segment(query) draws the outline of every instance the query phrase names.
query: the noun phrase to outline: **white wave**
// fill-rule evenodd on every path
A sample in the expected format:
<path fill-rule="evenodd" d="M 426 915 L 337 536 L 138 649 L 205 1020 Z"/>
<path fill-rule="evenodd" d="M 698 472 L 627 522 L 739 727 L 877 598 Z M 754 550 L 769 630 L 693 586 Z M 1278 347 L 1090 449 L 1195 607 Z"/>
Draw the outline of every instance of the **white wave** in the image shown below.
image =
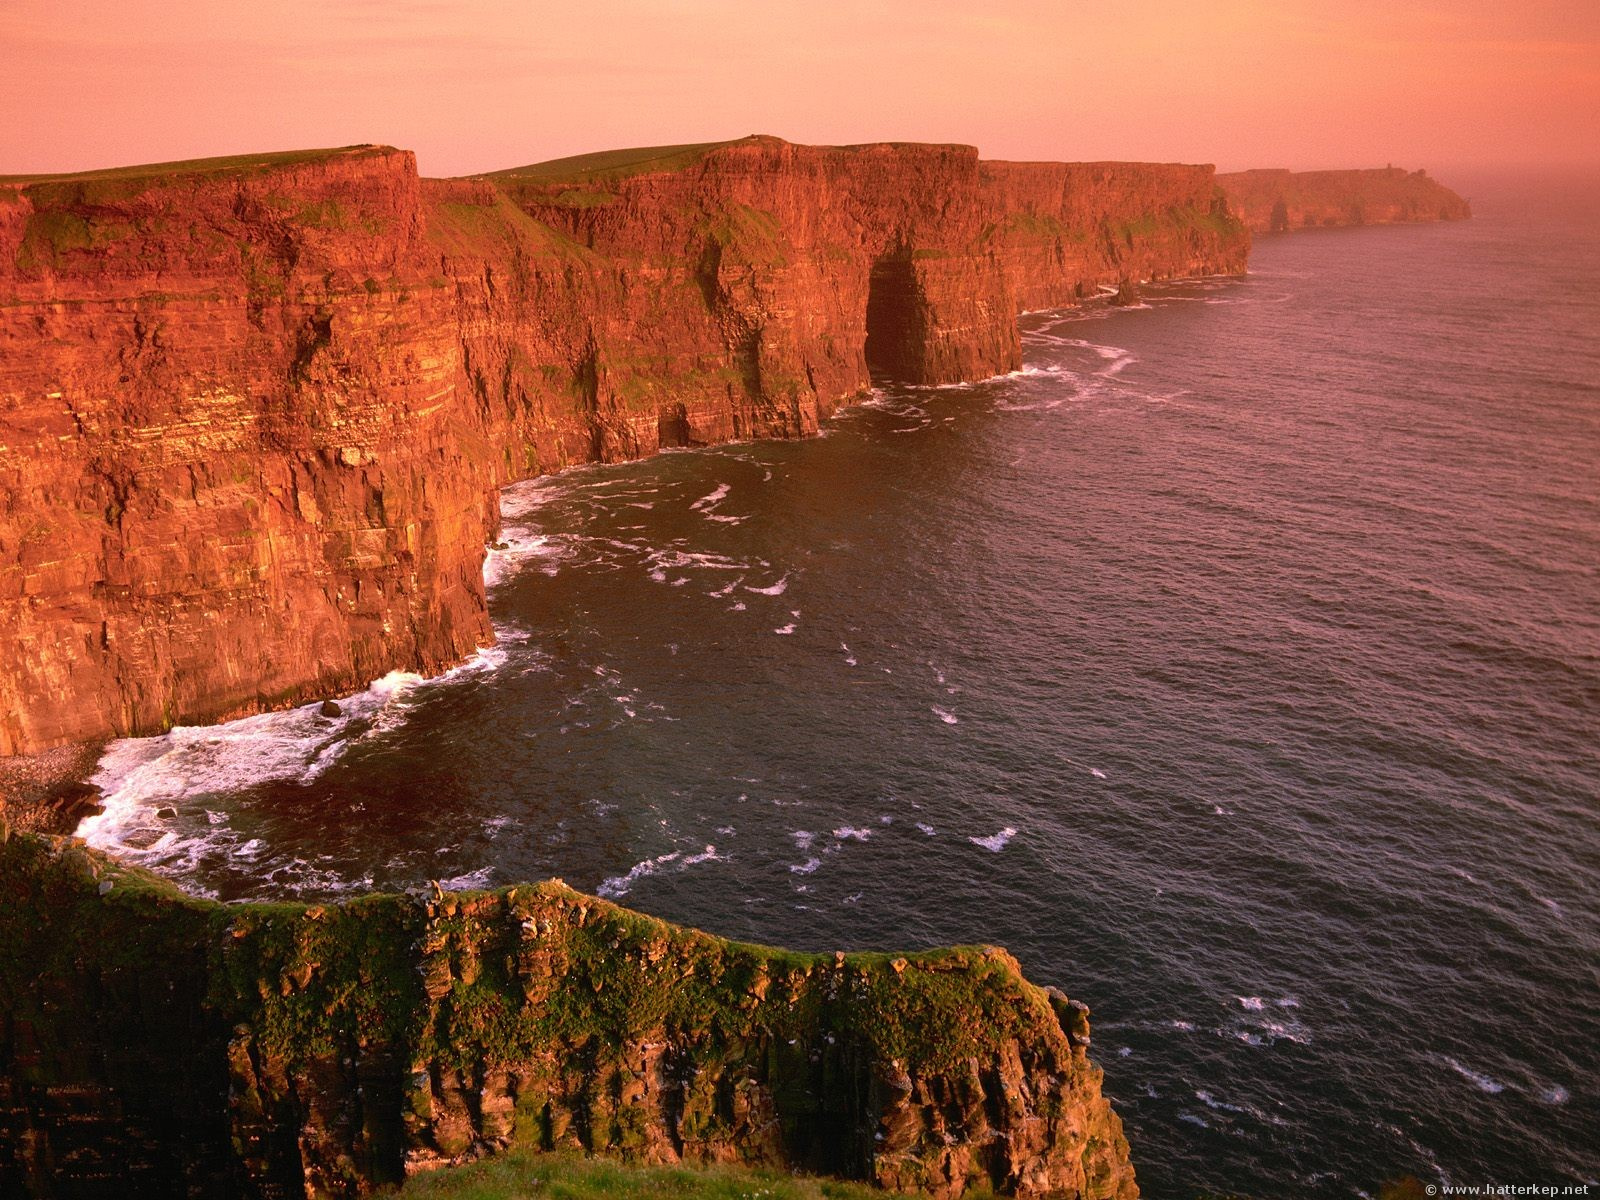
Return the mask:
<path fill-rule="evenodd" d="M 1268 1045 L 1280 1040 L 1302 1045 L 1310 1045 L 1313 1039 L 1310 1033 L 1299 1023 L 1291 1021 L 1287 1023 L 1267 1020 L 1260 1023 L 1259 1028 L 1264 1032 Z"/>
<path fill-rule="evenodd" d="M 1090 768 L 1089 771 L 1092 776 L 1099 779 L 1106 779 L 1107 777 L 1105 772 L 1097 768 Z"/>
<path fill-rule="evenodd" d="M 850 666 L 857 666 L 859 662 L 846 643 L 842 642 L 839 644 L 844 653 L 846 664 Z"/>
<path fill-rule="evenodd" d="M 809 857 L 802 863 L 790 865 L 789 869 L 792 873 L 804 875 L 808 875 L 816 871 L 822 865 L 819 857 Z"/>
<path fill-rule="evenodd" d="M 747 571 L 751 566 L 746 562 L 716 553 L 687 551 L 675 545 L 662 548 L 646 548 L 651 566 L 656 568 L 677 570 L 702 569 L 732 571 Z"/>
<path fill-rule="evenodd" d="M 634 883 L 639 879 L 656 873 L 659 869 L 676 861 L 681 857 L 681 851 L 673 851 L 637 863 L 624 875 L 607 878 L 596 888 L 596 893 L 602 897 L 613 898 L 626 894 Z"/>
<path fill-rule="evenodd" d="M 795 842 L 798 849 L 803 851 L 810 849 L 815 839 L 815 833 L 807 830 L 794 830 L 790 835 Z"/>
<path fill-rule="evenodd" d="M 1016 834 L 1017 830 L 1012 827 L 1005 827 L 996 834 L 985 837 L 969 836 L 969 841 L 994 853 L 1000 852 Z"/>
<path fill-rule="evenodd" d="M 1259 1011 L 1263 1009 L 1265 1003 L 1261 997 L 1257 996 L 1250 996 L 1246 997 L 1236 997 L 1239 1004 L 1245 1009 L 1255 1011 Z"/>
<path fill-rule="evenodd" d="M 486 550 L 483 567 L 483 576 L 486 589 L 493 589 L 513 577 L 532 561 L 544 561 L 547 573 L 553 573 L 558 562 L 570 556 L 573 546 L 571 540 L 555 535 L 537 534 L 525 529 L 509 527 L 502 531 L 501 540 Z"/>
<path fill-rule="evenodd" d="M 1195 1098 L 1199 1100 L 1207 1107 L 1214 1110 L 1238 1114 L 1244 1114 L 1247 1110 L 1242 1107 L 1219 1100 L 1211 1093 L 1204 1089 L 1196 1089 L 1194 1093 Z"/>
<path fill-rule="evenodd" d="M 681 850 L 675 850 L 638 862 L 624 875 L 607 878 L 596 889 L 596 894 L 609 899 L 615 899 L 626 894 L 639 879 L 654 875 L 669 867 L 678 872 L 698 864 L 710 861 L 726 861 L 718 854 L 715 845 L 707 844 L 700 852 L 686 854 Z"/>
<path fill-rule="evenodd" d="M 1570 1099 L 1570 1092 L 1566 1088 L 1555 1083 L 1538 1091 L 1539 1099 L 1545 1103 L 1558 1106 L 1566 1104 Z"/>
<path fill-rule="evenodd" d="M 952 725 L 957 724 L 959 720 L 955 715 L 940 707 L 936 706 L 930 706 L 933 713 L 939 717 L 942 722 Z"/>
<path fill-rule="evenodd" d="M 690 506 L 691 510 L 697 511 L 705 518 L 717 522 L 738 524 L 748 519 L 743 516 L 734 516 L 718 514 L 715 510 L 728 495 L 731 489 L 729 484 L 723 482 L 712 492 L 693 502 Z"/>
<path fill-rule="evenodd" d="M 790 577 L 787 572 L 778 582 L 767 587 L 755 587 L 744 584 L 744 590 L 752 593 L 773 596 L 781 595 L 786 591 Z"/>
<path fill-rule="evenodd" d="M 832 836 L 841 842 L 846 840 L 865 841 L 871 838 L 873 830 L 866 828 L 861 828 L 850 826 L 843 826 L 832 830 Z"/>
<path fill-rule="evenodd" d="M 443 880 L 438 881 L 443 891 L 461 891 L 482 890 L 488 888 L 495 869 L 490 865 Z"/>
<path fill-rule="evenodd" d="M 572 472 L 559 477 L 547 475 L 525 480 L 502 489 L 500 493 L 500 509 L 503 520 L 522 520 L 532 515 L 555 499 L 584 483 L 580 472 Z"/>
<path fill-rule="evenodd" d="M 929 837 L 936 836 L 936 829 L 927 823 L 917 822 L 916 827 L 920 832 Z"/>
<path fill-rule="evenodd" d="M 335 870 L 317 866 L 300 857 L 292 857 L 286 862 L 281 861 L 261 874 L 262 879 L 271 885 L 275 893 L 294 895 L 314 894 L 321 895 L 370 892 L 373 887 L 373 878 L 369 873 L 353 880 Z M 318 861 L 327 861 L 319 857 Z"/>
<path fill-rule="evenodd" d="M 1487 1074 L 1473 1070 L 1449 1055 L 1441 1055 L 1440 1059 L 1455 1072 L 1471 1082 L 1482 1092 L 1493 1095 L 1504 1091 L 1505 1085 Z"/>
<path fill-rule="evenodd" d="M 92 845 L 147 866 L 183 870 L 210 853 L 255 854 L 229 827 L 226 812 L 194 804 L 197 799 L 233 793 L 271 782 L 312 784 L 351 748 L 404 722 L 419 689 L 455 682 L 502 665 L 507 657 L 503 648 L 485 648 L 459 666 L 429 680 L 410 672 L 392 671 L 358 693 L 338 699 L 339 716 L 322 716 L 320 702 L 210 726 L 177 726 L 160 736 L 112 741 L 103 753 L 91 782 L 101 790 L 103 811 L 80 822 L 76 834 Z M 154 814 L 167 806 L 190 818 L 178 827 Z M 203 813 L 205 827 L 193 827 Z"/>
<path fill-rule="evenodd" d="M 690 508 L 697 511 L 704 511 L 713 508 L 729 495 L 732 486 L 722 482 L 712 492 L 691 503 Z"/>
<path fill-rule="evenodd" d="M 794 633 L 796 628 L 795 623 L 791 622 L 781 627 L 775 628 L 773 632 L 780 635 L 790 635 Z"/>

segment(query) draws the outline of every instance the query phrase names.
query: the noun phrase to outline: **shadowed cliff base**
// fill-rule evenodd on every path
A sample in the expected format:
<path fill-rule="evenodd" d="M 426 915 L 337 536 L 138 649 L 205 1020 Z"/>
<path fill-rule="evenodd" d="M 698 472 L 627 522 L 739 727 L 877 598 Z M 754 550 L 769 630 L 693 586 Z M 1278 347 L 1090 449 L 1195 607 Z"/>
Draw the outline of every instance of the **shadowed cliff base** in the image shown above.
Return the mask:
<path fill-rule="evenodd" d="M 873 369 L 926 385 L 983 378 L 1019 367 L 1018 312 L 1073 304 L 1120 282 L 1242 272 L 1249 244 L 1206 165 L 985 163 L 970 146 L 899 144 L 812 148 L 756 136 L 731 142 L 611 152 L 470 179 L 420 180 L 410 153 L 371 145 L 0 181 L 0 641 L 16 650 L 0 663 L 0 756 L 220 720 L 359 690 L 395 668 L 436 674 L 493 640 L 481 572 L 502 486 L 578 463 L 636 458 L 666 446 L 813 434 L 826 416 L 867 392 Z"/>
<path fill-rule="evenodd" d="M 553 882 L 486 892 L 369 896 L 338 905 L 216 904 L 61 839 L 0 832 L 0 1185 L 9 1196 L 355 1197 L 414 1173 L 509 1148 L 586 1151 L 647 1163 L 738 1163 L 830 1174 L 946 1198 L 991 1189 L 1007 1195 L 1131 1199 L 1138 1194 L 1119 1120 L 1101 1093 L 1101 1071 L 1089 1061 L 1087 1009 L 1057 992 L 1028 985 L 1012 957 L 993 947 L 968 947 L 908 954 L 802 954 L 732 943 L 621 909 Z"/>

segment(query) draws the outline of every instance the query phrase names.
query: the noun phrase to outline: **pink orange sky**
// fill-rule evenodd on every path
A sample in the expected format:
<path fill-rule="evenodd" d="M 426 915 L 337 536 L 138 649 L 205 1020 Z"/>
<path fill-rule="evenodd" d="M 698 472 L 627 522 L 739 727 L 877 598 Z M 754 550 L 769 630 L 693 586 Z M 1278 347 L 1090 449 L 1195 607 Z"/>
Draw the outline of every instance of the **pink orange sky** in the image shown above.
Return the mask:
<path fill-rule="evenodd" d="M 611 147 L 726 139 L 757 131 L 817 143 L 904 140 L 970 142 L 991 158 L 1213 161 L 1223 167 L 1428 166 L 1600 162 L 1600 0 L 664 0 L 2 0 L 0 21 L 0 173 L 46 172 L 254 151 L 377 142 L 415 149 L 425 175 L 463 174 Z"/>

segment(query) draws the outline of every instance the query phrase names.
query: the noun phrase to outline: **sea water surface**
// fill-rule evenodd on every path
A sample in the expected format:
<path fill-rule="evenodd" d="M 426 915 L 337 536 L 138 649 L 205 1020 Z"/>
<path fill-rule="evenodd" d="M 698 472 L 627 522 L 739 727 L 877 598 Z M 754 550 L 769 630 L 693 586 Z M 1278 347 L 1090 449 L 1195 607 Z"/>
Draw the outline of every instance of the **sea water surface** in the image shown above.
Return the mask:
<path fill-rule="evenodd" d="M 806 443 L 741 444 L 574 472 L 507 491 L 505 543 L 487 565 L 500 644 L 439 681 L 391 675 L 327 720 L 310 708 L 113 745 L 100 767 L 109 810 L 83 829 L 92 840 L 224 899 L 560 877 L 649 912 L 739 938 L 824 950 L 992 941 L 1093 1009 L 1095 1042 L 1147 1195 L 1359 1196 L 1405 1173 L 1432 1182 L 1562 1184 L 1600 1179 L 1600 227 L 1590 196 L 1501 181 L 1486 186 L 1470 224 L 1318 232 L 1259 240 L 1249 278 L 1156 288 L 1146 307 L 1026 317 L 1024 372 L 968 387 L 884 390 Z"/>

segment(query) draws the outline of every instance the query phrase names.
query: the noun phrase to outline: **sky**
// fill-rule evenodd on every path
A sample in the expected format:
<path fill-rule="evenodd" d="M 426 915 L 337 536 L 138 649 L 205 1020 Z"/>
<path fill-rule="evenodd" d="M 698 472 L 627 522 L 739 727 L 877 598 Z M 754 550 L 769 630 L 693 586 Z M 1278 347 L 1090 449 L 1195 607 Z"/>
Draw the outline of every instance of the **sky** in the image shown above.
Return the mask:
<path fill-rule="evenodd" d="M 0 174 L 59 171 L 227 154 L 378 142 L 415 150 L 424 175 L 470 174 L 605 148 L 728 139 L 759 132 L 813 144 L 903 140 L 975 143 L 987 158 L 1215 162 L 1221 169 L 1395 165 L 1433 169 L 1507 164 L 1600 165 L 1600 0 L 821 0 L 0 0 Z"/>

